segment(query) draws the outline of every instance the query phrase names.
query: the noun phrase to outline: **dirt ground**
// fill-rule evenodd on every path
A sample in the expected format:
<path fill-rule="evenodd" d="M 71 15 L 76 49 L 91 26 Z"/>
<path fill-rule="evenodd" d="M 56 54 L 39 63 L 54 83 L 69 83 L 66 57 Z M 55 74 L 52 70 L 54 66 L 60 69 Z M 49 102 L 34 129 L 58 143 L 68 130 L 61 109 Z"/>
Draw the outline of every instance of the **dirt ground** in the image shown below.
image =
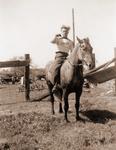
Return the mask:
<path fill-rule="evenodd" d="M 25 92 L 19 93 L 17 89 L 17 85 L 13 85 L 8 87 L 1 88 L 0 91 L 0 150 L 99 150 L 115 150 L 116 148 L 116 98 L 114 95 L 114 82 L 110 81 L 103 84 L 98 85 L 97 87 L 91 88 L 91 92 L 83 92 L 81 99 L 80 111 L 80 115 L 83 120 L 76 122 L 75 117 L 75 106 L 74 108 L 75 103 L 74 94 L 70 94 L 69 101 L 70 107 L 68 115 L 70 123 L 66 123 L 64 119 L 64 114 L 58 114 L 58 100 L 55 101 L 55 115 L 51 115 L 51 105 L 48 99 L 43 100 L 39 102 L 25 102 L 24 93 Z M 35 91 L 31 92 L 31 98 L 37 98 L 41 94 L 45 92 L 43 90 L 39 91 Z M 13 91 L 11 95 L 9 91 Z M 15 88 L 16 92 L 13 92 Z"/>

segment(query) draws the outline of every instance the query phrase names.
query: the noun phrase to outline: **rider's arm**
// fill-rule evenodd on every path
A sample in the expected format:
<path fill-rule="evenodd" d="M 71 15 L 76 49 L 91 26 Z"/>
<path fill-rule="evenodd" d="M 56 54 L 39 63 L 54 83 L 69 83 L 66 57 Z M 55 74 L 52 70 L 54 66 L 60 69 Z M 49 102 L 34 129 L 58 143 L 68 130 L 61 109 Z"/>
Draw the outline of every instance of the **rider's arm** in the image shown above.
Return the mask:
<path fill-rule="evenodd" d="M 58 43 L 59 39 L 60 37 L 61 39 L 61 35 L 59 34 L 57 34 L 57 36 L 56 34 L 54 38 L 51 42 L 51 43 L 56 44 Z"/>

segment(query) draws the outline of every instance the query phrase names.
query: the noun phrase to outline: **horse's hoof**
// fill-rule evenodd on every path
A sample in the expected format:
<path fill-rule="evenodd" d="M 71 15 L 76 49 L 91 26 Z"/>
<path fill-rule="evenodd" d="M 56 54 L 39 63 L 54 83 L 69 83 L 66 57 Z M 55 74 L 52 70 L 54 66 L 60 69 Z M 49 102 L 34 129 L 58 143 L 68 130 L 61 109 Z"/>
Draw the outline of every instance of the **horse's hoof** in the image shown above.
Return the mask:
<path fill-rule="evenodd" d="M 76 121 L 81 121 L 82 119 L 79 115 L 77 118 L 76 116 Z"/>
<path fill-rule="evenodd" d="M 84 124 L 85 122 L 85 120 L 79 116 L 79 117 L 76 118 L 76 122 L 79 121 L 83 122 Z"/>
<path fill-rule="evenodd" d="M 52 115 L 55 115 L 55 112 L 52 112 Z"/>
<path fill-rule="evenodd" d="M 70 123 L 70 121 L 68 120 L 65 122 Z"/>
<path fill-rule="evenodd" d="M 71 122 L 67 119 L 66 118 L 66 123 L 70 123 Z"/>
<path fill-rule="evenodd" d="M 68 113 L 72 113 L 72 111 L 70 110 L 68 110 Z"/>
<path fill-rule="evenodd" d="M 62 114 L 63 112 L 64 111 L 60 111 L 58 112 Z"/>

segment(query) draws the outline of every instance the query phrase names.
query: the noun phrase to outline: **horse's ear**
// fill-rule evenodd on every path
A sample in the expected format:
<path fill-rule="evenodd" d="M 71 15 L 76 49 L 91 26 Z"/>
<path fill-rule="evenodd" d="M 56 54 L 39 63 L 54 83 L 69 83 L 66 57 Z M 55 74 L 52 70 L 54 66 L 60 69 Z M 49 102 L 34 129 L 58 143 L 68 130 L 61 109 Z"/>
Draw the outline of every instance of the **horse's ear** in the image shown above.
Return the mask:
<path fill-rule="evenodd" d="M 80 43 L 83 41 L 78 37 L 76 36 L 77 41 Z"/>
<path fill-rule="evenodd" d="M 89 43 L 90 42 L 88 37 L 87 36 L 86 41 Z"/>

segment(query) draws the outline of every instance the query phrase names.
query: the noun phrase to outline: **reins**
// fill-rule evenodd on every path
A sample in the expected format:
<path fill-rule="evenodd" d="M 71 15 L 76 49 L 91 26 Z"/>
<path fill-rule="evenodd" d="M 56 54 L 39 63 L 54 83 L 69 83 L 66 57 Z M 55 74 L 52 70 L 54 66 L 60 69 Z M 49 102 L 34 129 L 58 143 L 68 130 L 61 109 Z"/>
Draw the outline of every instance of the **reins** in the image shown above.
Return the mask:
<path fill-rule="evenodd" d="M 83 64 L 74 64 L 68 59 L 67 58 L 68 63 L 72 66 L 75 67 L 79 66 L 83 66 Z"/>
<path fill-rule="evenodd" d="M 81 66 L 83 66 L 83 63 L 79 63 L 75 64 L 71 62 L 69 58 L 67 60 L 70 65 L 74 67 Z"/>

